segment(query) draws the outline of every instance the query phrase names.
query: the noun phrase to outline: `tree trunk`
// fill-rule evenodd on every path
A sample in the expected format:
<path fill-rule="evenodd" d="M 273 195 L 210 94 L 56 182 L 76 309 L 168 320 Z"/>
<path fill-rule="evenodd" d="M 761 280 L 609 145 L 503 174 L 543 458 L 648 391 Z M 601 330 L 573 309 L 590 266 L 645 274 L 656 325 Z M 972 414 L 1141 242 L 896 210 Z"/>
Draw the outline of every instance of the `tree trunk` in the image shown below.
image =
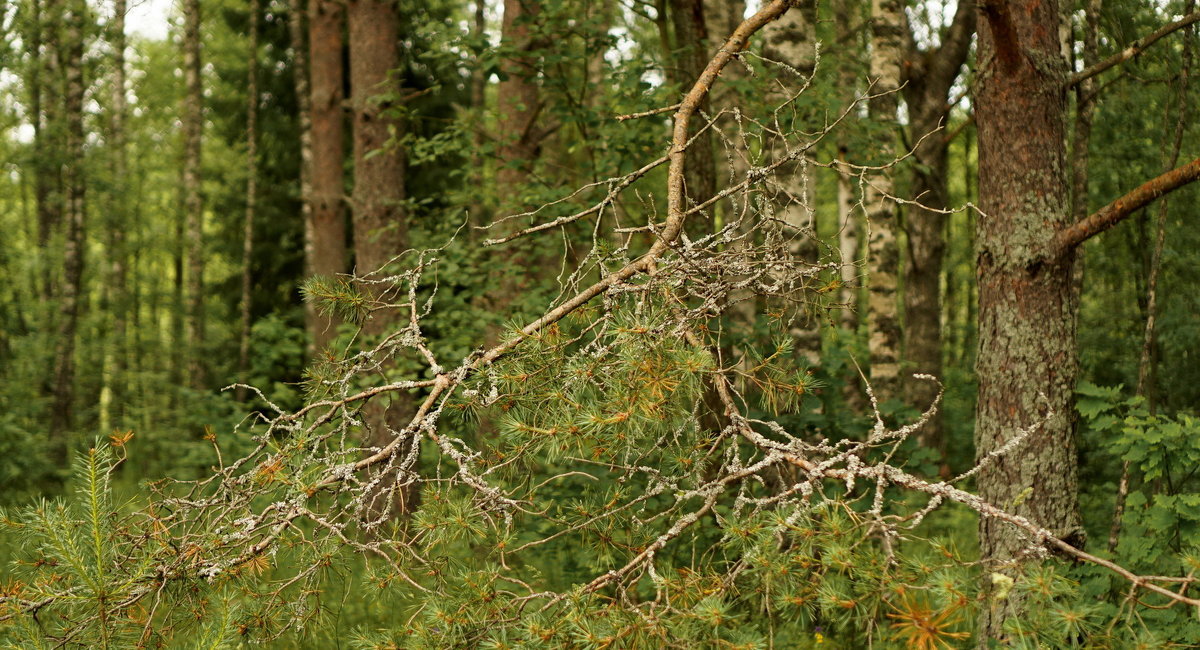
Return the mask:
<path fill-rule="evenodd" d="M 297 105 L 297 126 L 299 133 L 300 168 L 299 173 L 299 193 L 301 201 L 301 216 L 304 227 L 305 276 L 311 276 L 314 241 L 313 225 L 313 191 L 312 187 L 313 165 L 312 142 L 312 100 L 310 87 L 308 45 L 306 38 L 306 0 L 289 0 L 288 11 L 288 30 L 294 89 Z M 307 336 L 307 356 L 312 360 L 318 350 L 317 341 L 319 333 L 326 328 L 321 326 L 316 305 L 309 300 L 304 305 Z"/>
<path fill-rule="evenodd" d="M 1066 122 L 1066 65 L 1058 41 L 1058 3 L 1041 0 L 992 0 L 980 5 L 979 61 L 980 69 L 976 109 L 979 138 L 980 207 L 985 216 L 977 220 L 977 273 L 979 289 L 979 348 L 976 368 L 979 380 L 975 438 L 977 458 L 982 460 L 1028 427 L 1038 427 L 1021 445 L 992 460 L 978 476 L 978 491 L 985 501 L 1025 517 L 1075 545 L 1083 542 L 1078 503 L 1073 400 L 1078 364 L 1075 331 L 1077 305 L 1072 292 L 1073 249 L 1057 255 L 1054 247 L 1057 233 L 1068 224 L 1070 210 L 1064 141 Z M 1010 525 L 984 517 L 980 523 L 981 558 L 989 564 L 985 577 L 1024 561 L 1031 544 Z M 1002 639 L 1004 622 L 1021 614 L 1022 604 L 1014 591 L 1004 600 L 988 599 L 980 618 L 980 647 L 986 647 L 989 639 Z M 984 591 L 990 594 L 991 580 L 985 580 Z"/>
<path fill-rule="evenodd" d="M 472 62 L 470 87 L 471 93 L 471 110 L 475 122 L 472 126 L 472 146 L 470 160 L 471 179 L 476 188 L 483 188 L 485 183 L 485 159 L 483 155 L 485 140 L 484 124 L 486 109 L 486 99 L 485 94 L 487 83 L 485 65 L 483 55 L 486 50 L 486 20 L 485 16 L 486 0 L 475 0 L 471 37 L 480 49 Z M 477 237 L 477 227 L 485 224 L 484 192 L 474 192 L 468 210 L 468 216 L 470 229 L 468 235 L 473 241 Z"/>
<path fill-rule="evenodd" d="M 703 0 L 670 0 L 670 14 L 674 31 L 674 66 L 669 66 L 670 81 L 685 90 L 699 78 L 708 61 L 708 37 Z M 685 195 L 691 202 L 701 203 L 716 193 L 716 173 L 712 133 L 711 129 L 701 132 L 709 121 L 704 117 L 712 112 L 710 99 L 706 94 L 699 108 L 698 118 L 690 124 L 689 135 L 692 140 L 687 153 L 687 162 L 685 166 Z M 706 234 L 711 231 L 713 225 L 698 218 L 691 221 L 698 224 L 696 234 Z"/>
<path fill-rule="evenodd" d="M 785 102 L 814 72 L 817 54 L 816 31 L 816 0 L 801 0 L 795 7 L 764 28 L 764 56 L 792 67 L 800 76 L 780 70 L 779 74 L 784 75 L 785 93 L 776 93 L 772 100 L 773 105 Z M 808 166 L 807 161 L 798 160 L 778 168 L 776 175 L 777 191 L 775 203 L 779 208 L 779 215 L 789 227 L 790 251 L 804 266 L 815 266 L 819 261 L 819 250 L 816 245 L 817 230 L 816 189 L 816 168 Z M 818 365 L 821 359 L 821 324 L 823 316 L 815 306 L 807 305 L 796 316 L 790 332 L 798 355 L 810 367 Z M 794 134 L 802 132 L 812 124 L 813 115 L 798 109 L 794 104 L 778 111 L 778 127 L 781 133 L 770 140 L 770 157 L 777 160 L 789 154 L 792 147 L 804 144 Z"/>
<path fill-rule="evenodd" d="M 955 17 L 940 46 L 928 52 L 912 52 L 905 93 L 910 118 L 909 142 L 914 144 L 917 165 L 912 168 L 911 195 L 919 205 L 912 205 L 905 216 L 908 247 L 905 282 L 904 376 L 903 383 L 906 402 L 923 412 L 937 397 L 939 387 L 933 382 L 912 377 L 912 373 L 923 373 L 942 379 L 942 316 L 940 286 L 945 248 L 946 210 L 949 206 L 947 175 L 947 155 L 949 143 L 941 127 L 948 115 L 951 88 L 966 60 L 975 23 L 975 6 L 965 2 L 959 4 Z M 940 411 L 916 434 L 922 447 L 935 450 L 939 458 L 946 456 Z"/>
<path fill-rule="evenodd" d="M 311 204 L 309 218 L 306 223 L 306 247 L 309 275 L 331 276 L 346 272 L 344 196 L 343 87 L 343 4 L 335 0 L 309 0 L 310 14 L 309 35 L 311 82 Z M 312 345 L 317 352 L 326 348 L 334 337 L 339 321 L 333 317 L 321 316 L 310 305 L 308 323 Z"/>
<path fill-rule="evenodd" d="M 83 75 L 84 23 L 88 10 L 85 0 L 70 0 L 65 15 L 64 71 L 67 79 L 64 97 L 64 113 L 66 125 L 65 149 L 63 153 L 66 196 L 66 234 L 64 254 L 64 276 L 60 302 L 60 312 L 55 360 L 55 374 L 50 427 L 54 460 L 62 467 L 69 462 L 68 432 L 74 424 L 73 410 L 75 370 L 74 355 L 82 289 L 82 275 L 84 260 L 85 195 L 83 110 L 85 83 Z"/>
<path fill-rule="evenodd" d="M 844 165 L 848 151 L 848 146 L 843 137 L 838 144 L 840 166 L 837 187 L 838 243 L 840 256 L 842 286 L 839 293 L 841 305 L 840 323 L 850 337 L 856 332 L 858 323 L 858 301 L 860 269 L 857 265 L 859 258 L 859 226 L 857 214 L 858 201 L 853 191 L 851 170 Z M 857 0 L 837 0 L 834 5 L 835 30 L 839 42 L 847 44 L 847 49 L 852 50 L 854 24 L 852 19 L 858 4 Z M 839 61 L 838 72 L 843 101 L 849 104 L 857 95 L 858 77 L 855 73 L 855 65 L 850 54 Z M 857 394 L 860 389 L 859 382 L 852 380 L 846 386 Z"/>
<path fill-rule="evenodd" d="M 542 106 L 537 81 L 537 60 L 531 51 L 536 47 L 529 25 L 537 19 L 540 8 L 537 3 L 524 0 L 505 0 L 502 27 L 502 42 L 515 52 L 501 62 L 501 69 L 504 76 L 497 89 L 498 131 L 498 144 L 497 197 L 512 197 L 501 204 L 505 212 L 520 209 L 520 197 L 528 184 L 533 165 L 539 154 L 541 138 L 537 128 L 537 120 Z"/>
<path fill-rule="evenodd" d="M 408 247 L 406 215 L 401 204 L 405 197 L 405 162 L 402 150 L 385 148 L 394 131 L 399 134 L 402 126 L 386 112 L 395 107 L 378 97 L 394 89 L 388 86 L 389 71 L 399 65 L 399 27 L 394 4 L 385 0 L 351 0 L 346 5 L 349 30 L 354 166 L 353 217 L 356 273 L 361 277 L 383 270 L 390 260 Z M 369 447 L 382 447 L 389 443 L 395 430 L 407 423 L 409 398 L 408 394 L 396 394 L 389 405 L 377 398 L 363 407 Z M 381 480 L 369 517 L 377 518 L 410 512 L 414 506 L 415 494 L 406 489 L 396 489 L 396 478 Z M 376 343 L 399 325 L 398 315 L 390 308 L 374 311 L 363 324 L 363 331 Z M 362 287 L 377 300 L 386 299 L 386 289 L 376 284 L 366 284 Z M 393 364 L 389 351 L 378 361 L 385 373 Z M 395 458 L 398 463 L 408 452 L 403 448 Z"/>
<path fill-rule="evenodd" d="M 252 265 L 254 242 L 254 226 L 257 196 L 258 104 L 259 100 L 257 68 L 258 64 L 258 29 L 260 6 L 259 0 L 250 0 L 249 9 L 250 54 L 248 58 L 247 119 L 246 135 L 247 141 L 247 170 L 246 201 L 243 232 L 241 315 L 241 326 L 239 346 L 239 379 L 244 384 L 249 382 L 252 293 Z M 244 401 L 246 395 L 244 387 L 239 387 L 236 393 L 237 401 Z"/>
<path fill-rule="evenodd" d="M 897 207 L 890 197 L 894 195 L 894 187 L 890 169 L 884 169 L 868 177 L 865 203 L 868 225 L 868 269 L 869 281 L 868 324 L 871 367 L 870 376 L 874 394 L 880 402 L 899 396 L 899 350 L 900 328 L 897 311 L 898 248 L 895 234 Z M 899 0 L 872 0 L 871 27 L 872 31 L 870 64 L 871 94 L 868 110 L 870 119 L 886 129 L 877 144 L 879 162 L 886 164 L 894 157 L 896 149 L 892 132 L 897 126 L 898 91 L 901 79 L 902 37 L 904 26 L 904 3 Z"/>
<path fill-rule="evenodd" d="M 32 60 L 29 87 L 34 134 L 35 197 L 37 217 L 37 237 L 39 256 L 39 292 L 44 306 L 52 305 L 54 296 L 51 244 L 52 236 L 62 220 L 63 209 L 61 152 L 62 146 L 61 106 L 59 32 L 62 15 L 61 0 L 31 0 L 32 16 L 30 29 Z"/>
<path fill-rule="evenodd" d="M 110 341 L 105 352 L 104 388 L 102 402 L 107 405 L 105 416 L 101 418 L 101 431 L 106 431 L 112 422 L 120 420 L 124 407 L 126 395 L 127 313 L 130 307 L 127 287 L 127 259 L 126 230 L 132 227 L 128 197 L 130 190 L 125 122 L 127 113 L 125 55 L 127 40 L 125 29 L 126 0 L 115 0 L 113 19 L 109 27 L 113 52 L 112 93 L 110 132 L 113 172 L 110 213 L 106 226 L 108 241 L 108 269 L 107 288 L 111 328 Z"/>
<path fill-rule="evenodd" d="M 201 142 L 203 122 L 203 92 L 201 74 L 200 0 L 183 0 L 184 29 L 183 34 L 184 74 L 186 91 L 183 115 L 184 146 L 183 187 L 187 234 L 186 258 L 187 262 L 187 285 L 188 317 L 186 323 L 188 383 L 192 388 L 201 389 L 206 385 L 204 354 L 205 339 L 203 217 L 203 206 L 201 194 Z"/>

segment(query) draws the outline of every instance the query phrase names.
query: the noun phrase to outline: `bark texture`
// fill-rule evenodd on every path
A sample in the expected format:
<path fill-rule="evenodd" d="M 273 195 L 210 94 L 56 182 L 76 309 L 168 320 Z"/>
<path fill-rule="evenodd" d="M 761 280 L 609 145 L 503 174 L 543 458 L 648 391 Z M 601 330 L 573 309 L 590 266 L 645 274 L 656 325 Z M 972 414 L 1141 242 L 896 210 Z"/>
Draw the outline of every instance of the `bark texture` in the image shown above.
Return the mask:
<path fill-rule="evenodd" d="M 690 88 L 704 70 L 709 58 L 709 40 L 703 0 L 670 0 L 669 11 L 674 32 L 674 48 L 671 82 L 685 89 Z M 712 130 L 703 130 L 707 123 L 703 116 L 711 113 L 711 100 L 706 94 L 698 108 L 698 119 L 691 123 L 685 171 L 686 181 L 686 197 L 690 202 L 701 203 L 716 193 L 716 171 Z M 712 223 L 704 224 L 695 219 L 697 234 L 711 232 Z"/>
<path fill-rule="evenodd" d="M 65 207 L 66 229 L 64 256 L 64 274 L 61 293 L 50 427 L 52 438 L 52 454 L 55 461 L 64 466 L 69 463 L 69 431 L 74 423 L 75 347 L 81 300 L 84 257 L 85 200 L 83 107 L 85 90 L 84 69 L 84 25 L 88 10 L 85 0 L 68 0 L 64 19 L 64 68 L 66 83 L 64 98 L 64 111 L 66 131 L 63 172 L 66 197 Z"/>
<path fill-rule="evenodd" d="M 859 250 L 859 220 L 857 208 L 858 201 L 854 193 L 852 182 L 852 171 L 843 165 L 839 169 L 837 188 L 838 235 L 842 286 L 839 293 L 842 309 L 840 313 L 840 325 L 849 332 L 856 332 L 858 324 Z M 840 43 L 851 43 L 854 35 L 853 17 L 858 4 L 856 0 L 837 0 L 834 4 L 834 18 L 836 35 Z M 855 63 L 850 57 L 846 55 L 838 63 L 839 84 L 844 102 L 848 104 L 856 99 L 858 82 Z M 845 163 L 848 147 L 844 137 L 838 145 L 840 163 Z M 847 394 L 859 395 L 858 381 L 849 381 L 847 385 Z"/>
<path fill-rule="evenodd" d="M 203 94 L 201 70 L 200 0 L 183 0 L 184 30 L 183 34 L 184 74 L 186 91 L 183 114 L 184 151 L 183 178 L 184 209 L 186 217 L 187 311 L 186 331 L 188 368 L 188 385 L 201 390 L 206 384 L 206 370 L 204 361 L 205 325 L 203 206 L 201 191 L 201 145 L 203 121 Z"/>
<path fill-rule="evenodd" d="M 868 325 L 871 368 L 870 377 L 874 393 L 881 402 L 899 396 L 899 357 L 900 329 L 897 310 L 897 282 L 899 259 L 896 237 L 897 207 L 890 197 L 895 194 L 891 169 L 884 169 L 868 177 L 864 203 L 867 211 L 868 231 Z M 900 86 L 903 51 L 904 3 L 899 0 L 872 0 L 871 19 L 870 91 L 873 96 L 869 101 L 869 116 L 884 129 L 877 148 L 879 160 L 886 162 L 893 158 L 896 150 L 895 139 L 891 134 L 897 126 L 898 90 Z"/>
<path fill-rule="evenodd" d="M 352 0 L 346 4 L 349 31 L 351 98 L 353 121 L 354 186 L 352 199 L 356 272 L 363 277 L 383 269 L 408 247 L 407 219 L 402 204 L 405 197 L 405 161 L 400 149 L 387 147 L 388 142 L 403 126 L 387 112 L 394 106 L 382 97 L 397 90 L 389 85 L 388 72 L 399 65 L 399 25 L 394 3 L 383 0 Z M 377 399 L 368 403 L 364 410 L 368 446 L 383 448 L 388 444 L 408 411 L 409 395 L 392 396 L 390 404 Z M 381 480 L 372 518 L 409 512 L 414 506 L 415 495 L 404 489 L 394 489 L 396 480 L 394 476 Z M 374 311 L 363 324 L 363 333 L 380 340 L 397 328 L 400 316 L 391 308 Z M 378 300 L 390 300 L 382 284 L 364 284 L 362 288 Z M 386 373 L 394 364 L 385 350 L 380 370 Z M 396 459 L 405 457 L 406 449 L 397 453 Z"/>
<path fill-rule="evenodd" d="M 905 94 L 909 115 L 909 142 L 914 143 L 917 166 L 912 167 L 911 195 L 919 205 L 910 206 L 906 214 L 906 230 L 908 246 L 905 269 L 904 377 L 902 382 L 906 402 L 923 411 L 937 398 L 938 388 L 935 383 L 911 377 L 913 373 L 929 374 L 940 379 L 942 375 L 941 281 L 945 251 L 945 231 L 949 202 L 947 184 L 947 154 L 949 142 L 940 130 L 949 113 L 949 92 L 966 59 L 975 24 L 976 9 L 971 3 L 961 2 L 950 27 L 942 37 L 942 46 L 925 51 L 910 49 Z M 944 457 L 945 445 L 940 411 L 917 434 L 919 443 Z"/>
<path fill-rule="evenodd" d="M 1057 3 L 1040 0 L 992 0 L 980 6 L 979 60 L 980 72 L 976 109 L 979 138 L 980 204 L 985 215 L 976 222 L 977 272 L 979 291 L 979 348 L 976 367 L 979 381 L 975 439 L 978 459 L 983 459 L 1028 427 L 1038 428 L 1022 445 L 991 461 L 978 477 L 978 491 L 985 500 L 1027 518 L 1075 546 L 1083 543 L 1077 496 L 1077 468 L 1073 400 L 1078 364 L 1075 336 L 1077 306 L 1072 288 L 1073 250 L 1056 256 L 1055 237 L 1068 223 L 1070 209 L 1065 150 L 1067 66 L 1058 42 L 1059 13 Z M 980 521 L 981 556 L 991 571 L 1010 572 L 1026 560 L 1030 543 L 1011 526 L 986 517 Z M 1005 621 L 1021 615 L 1021 600 L 1012 593 L 1006 600 L 989 600 L 980 617 L 980 645 L 1002 638 Z"/>
<path fill-rule="evenodd" d="M 520 205 L 514 203 L 528 184 L 532 169 L 541 149 L 541 134 L 538 128 L 538 116 L 541 110 L 541 99 L 537 83 L 538 61 L 533 51 L 537 46 L 530 26 L 538 19 L 539 5 L 529 0 L 505 0 L 502 27 L 502 44 L 514 53 L 500 64 L 504 76 L 497 89 L 498 133 L 499 145 L 497 150 L 499 167 L 496 176 L 498 195 L 511 197 L 504 210 L 518 209 Z"/>
<path fill-rule="evenodd" d="M 335 0 L 310 0 L 309 33 L 311 84 L 311 181 L 310 210 L 306 226 L 306 258 L 310 275 L 332 276 L 346 272 L 346 230 L 344 207 L 344 154 L 343 103 L 344 97 L 343 46 L 344 4 Z M 311 308 L 307 314 L 311 340 L 315 351 L 323 350 L 336 334 L 337 320 L 317 313 Z"/>
<path fill-rule="evenodd" d="M 790 252 L 804 264 L 813 266 L 820 260 L 817 245 L 816 168 L 809 166 L 806 160 L 798 160 L 778 168 L 775 179 L 775 203 L 779 211 L 778 216 L 789 226 Z M 816 28 L 817 17 L 815 0 L 802 0 L 784 15 L 764 28 L 764 57 L 789 65 L 796 73 L 780 72 L 787 89 L 794 93 L 813 74 L 817 55 Z M 817 305 L 810 305 L 797 316 L 791 331 L 796 351 L 809 367 L 820 364 L 821 350 L 820 327 L 823 315 Z M 796 103 L 783 107 L 777 114 L 777 126 L 780 134 L 770 140 L 770 157 L 777 160 L 788 155 L 792 149 L 803 144 L 794 134 L 803 132 L 811 127 L 815 116 L 796 108 Z M 772 100 L 774 105 L 782 104 L 791 98 L 790 94 L 778 93 Z"/>

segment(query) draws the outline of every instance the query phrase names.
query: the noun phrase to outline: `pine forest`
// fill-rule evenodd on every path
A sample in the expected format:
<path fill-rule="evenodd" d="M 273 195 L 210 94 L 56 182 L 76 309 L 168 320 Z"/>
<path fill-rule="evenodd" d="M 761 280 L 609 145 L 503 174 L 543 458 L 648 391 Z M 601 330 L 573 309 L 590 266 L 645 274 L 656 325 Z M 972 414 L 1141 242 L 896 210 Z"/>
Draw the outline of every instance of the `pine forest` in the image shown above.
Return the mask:
<path fill-rule="evenodd" d="M 1191 0 L 0 0 L 0 648 L 711 649 L 1193 648 L 1200 646 L 1200 186 L 1200 11 Z"/>

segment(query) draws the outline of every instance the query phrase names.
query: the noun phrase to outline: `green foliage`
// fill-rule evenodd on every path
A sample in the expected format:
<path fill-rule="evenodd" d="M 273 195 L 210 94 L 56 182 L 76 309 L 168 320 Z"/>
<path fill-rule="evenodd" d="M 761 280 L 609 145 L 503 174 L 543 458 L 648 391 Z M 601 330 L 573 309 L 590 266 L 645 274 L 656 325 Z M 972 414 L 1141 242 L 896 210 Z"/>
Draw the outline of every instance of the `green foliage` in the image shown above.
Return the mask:
<path fill-rule="evenodd" d="M 1088 487 L 1083 492 L 1084 513 L 1090 536 L 1101 545 L 1108 539 L 1117 482 L 1122 479 L 1122 469 L 1127 466 L 1129 490 L 1120 524 L 1120 533 L 1113 559 L 1134 571 L 1152 575 L 1187 575 L 1196 570 L 1197 542 L 1200 537 L 1200 480 L 1194 471 L 1200 461 L 1200 423 L 1191 414 L 1172 416 L 1150 413 L 1143 398 L 1124 394 L 1121 387 L 1102 387 L 1084 382 L 1079 387 L 1078 409 L 1084 419 L 1083 448 L 1091 474 L 1082 477 Z M 1104 614 L 1120 618 L 1135 633 L 1150 633 L 1160 640 L 1191 644 L 1200 641 L 1200 624 L 1177 608 L 1151 608 L 1162 600 L 1148 597 L 1142 609 L 1120 597 L 1128 588 L 1113 577 L 1093 568 L 1082 567 L 1076 570 L 1086 595 L 1104 601 Z"/>

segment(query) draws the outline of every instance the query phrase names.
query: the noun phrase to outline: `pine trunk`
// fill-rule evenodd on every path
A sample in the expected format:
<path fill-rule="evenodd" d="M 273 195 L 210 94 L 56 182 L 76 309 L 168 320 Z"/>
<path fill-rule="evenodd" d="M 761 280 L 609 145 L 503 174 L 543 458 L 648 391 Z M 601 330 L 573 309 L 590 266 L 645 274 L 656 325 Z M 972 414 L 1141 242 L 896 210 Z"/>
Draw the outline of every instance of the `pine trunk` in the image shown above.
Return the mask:
<path fill-rule="evenodd" d="M 239 379 L 245 385 L 249 380 L 251 320 L 252 310 L 252 267 L 254 244 L 254 227 L 257 197 L 258 100 L 258 27 L 260 7 L 259 0 L 250 0 L 249 10 L 250 54 L 248 58 L 247 119 L 246 135 L 247 141 L 247 177 L 243 235 L 241 313 L 241 326 L 239 346 Z M 236 394 L 238 401 L 243 401 L 246 395 L 244 387 L 238 387 Z"/>
<path fill-rule="evenodd" d="M 185 94 L 183 118 L 184 146 L 183 179 L 184 206 L 187 232 L 186 256 L 187 272 L 186 292 L 187 296 L 186 349 L 189 386 L 201 390 L 206 384 L 204 356 L 205 334 L 205 301 L 203 277 L 204 267 L 203 228 L 203 206 L 201 192 L 201 144 L 203 121 L 203 93 L 201 73 L 201 42 L 200 27 L 201 21 L 199 0 L 183 0 L 184 27 L 183 38 Z"/>
<path fill-rule="evenodd" d="M 129 309 L 126 230 L 132 227 L 128 197 L 132 188 L 129 182 L 126 127 L 125 122 L 127 113 L 125 55 L 127 40 L 125 29 L 126 0 L 115 0 L 113 21 L 110 26 L 113 54 L 112 97 L 110 132 L 113 172 L 110 213 L 106 226 L 108 241 L 108 266 L 107 289 L 111 327 L 109 344 L 105 353 L 104 389 L 101 402 L 107 406 L 102 419 L 101 431 L 107 430 L 110 424 L 120 420 L 126 399 L 127 314 Z"/>
<path fill-rule="evenodd" d="M 84 23 L 88 10 L 85 0 L 70 0 L 65 15 L 64 70 L 65 74 L 64 113 L 66 130 L 64 160 L 64 183 L 66 191 L 66 232 L 64 254 L 64 278 L 59 303 L 60 308 L 50 429 L 55 460 L 61 465 L 66 465 L 69 459 L 68 432 L 74 424 L 75 345 L 81 301 L 84 258 L 85 197 L 83 109 L 85 89 L 83 73 Z"/>
<path fill-rule="evenodd" d="M 396 107 L 379 97 L 395 90 L 388 85 L 388 72 L 399 65 L 398 38 L 398 20 L 393 3 L 382 0 L 352 0 L 346 4 L 349 32 L 353 125 L 354 184 L 352 199 L 356 272 L 361 277 L 384 271 L 390 261 L 408 247 L 407 220 L 402 204 L 405 197 L 405 161 L 401 149 L 387 147 L 388 141 L 403 128 L 387 111 Z M 405 426 L 411 400 L 407 394 L 394 394 L 389 405 L 376 397 L 364 409 L 368 446 L 377 448 L 387 445 L 396 431 Z M 395 475 L 379 483 L 370 518 L 385 518 L 409 512 L 415 507 L 416 494 L 405 488 L 397 488 Z M 363 325 L 363 332 L 377 342 L 398 327 L 402 315 L 391 309 L 382 309 L 374 312 Z M 364 284 L 363 288 L 379 301 L 389 299 L 381 284 Z M 387 350 L 378 361 L 385 373 L 394 365 Z M 392 462 L 399 463 L 408 451 L 402 448 Z M 394 465 L 381 471 L 397 471 Z"/>
<path fill-rule="evenodd" d="M 311 84 L 311 208 L 306 227 L 308 268 L 311 275 L 332 276 L 346 272 L 346 226 L 344 210 L 344 182 L 343 101 L 344 97 L 343 50 L 344 9 L 342 3 L 335 0 L 310 0 L 309 33 Z M 335 335 L 339 320 L 320 315 L 310 308 L 308 324 L 314 348 L 318 352 L 326 348 Z"/>
<path fill-rule="evenodd" d="M 670 0 L 670 14 L 675 37 L 673 63 L 669 70 L 672 74 L 670 80 L 684 92 L 698 79 L 707 64 L 709 42 L 703 0 Z M 687 161 L 685 167 L 685 195 L 689 203 L 701 203 L 716 193 L 716 174 L 712 130 L 705 130 L 711 110 L 711 100 L 706 94 L 694 120 L 690 123 L 689 134 L 691 141 L 687 153 Z M 695 235 L 702 235 L 711 232 L 713 223 L 706 223 L 701 219 L 693 219 Z"/>
<path fill-rule="evenodd" d="M 1074 251 L 1055 255 L 1055 236 L 1069 221 L 1070 209 L 1064 140 L 1066 124 L 1066 65 L 1058 40 L 1058 3 L 1041 0 L 993 0 L 981 5 L 979 44 L 980 73 L 976 109 L 979 138 L 980 208 L 985 215 L 977 221 L 977 271 L 979 290 L 979 349 L 976 367 L 979 381 L 975 439 L 977 458 L 984 459 L 1026 428 L 1037 427 L 1025 442 L 989 463 L 977 478 L 980 496 L 990 503 L 1027 518 L 1073 544 L 1082 543 L 1076 479 L 1077 474 L 1073 395 L 1078 365 L 1075 332 L 1077 306 L 1072 288 Z M 1011 525 L 983 517 L 980 523 L 981 557 L 990 567 L 982 573 L 1007 572 L 1026 559 L 1031 543 Z M 1021 615 L 1022 603 L 1015 591 L 1004 600 L 988 599 L 980 617 L 980 647 L 987 647 L 989 639 L 1002 639 L 1005 621 Z"/>
<path fill-rule="evenodd" d="M 540 93 L 536 82 L 538 62 L 532 51 L 535 47 L 530 26 L 538 17 L 539 7 L 537 3 L 524 0 L 505 0 L 502 27 L 502 41 L 515 52 L 501 62 L 503 77 L 497 88 L 498 134 L 499 143 L 498 152 L 499 166 L 496 180 L 499 197 L 513 197 L 501 203 L 505 211 L 521 209 L 519 199 L 528 184 L 533 165 L 539 154 L 541 138 L 537 128 L 537 119 L 541 109 Z"/>

